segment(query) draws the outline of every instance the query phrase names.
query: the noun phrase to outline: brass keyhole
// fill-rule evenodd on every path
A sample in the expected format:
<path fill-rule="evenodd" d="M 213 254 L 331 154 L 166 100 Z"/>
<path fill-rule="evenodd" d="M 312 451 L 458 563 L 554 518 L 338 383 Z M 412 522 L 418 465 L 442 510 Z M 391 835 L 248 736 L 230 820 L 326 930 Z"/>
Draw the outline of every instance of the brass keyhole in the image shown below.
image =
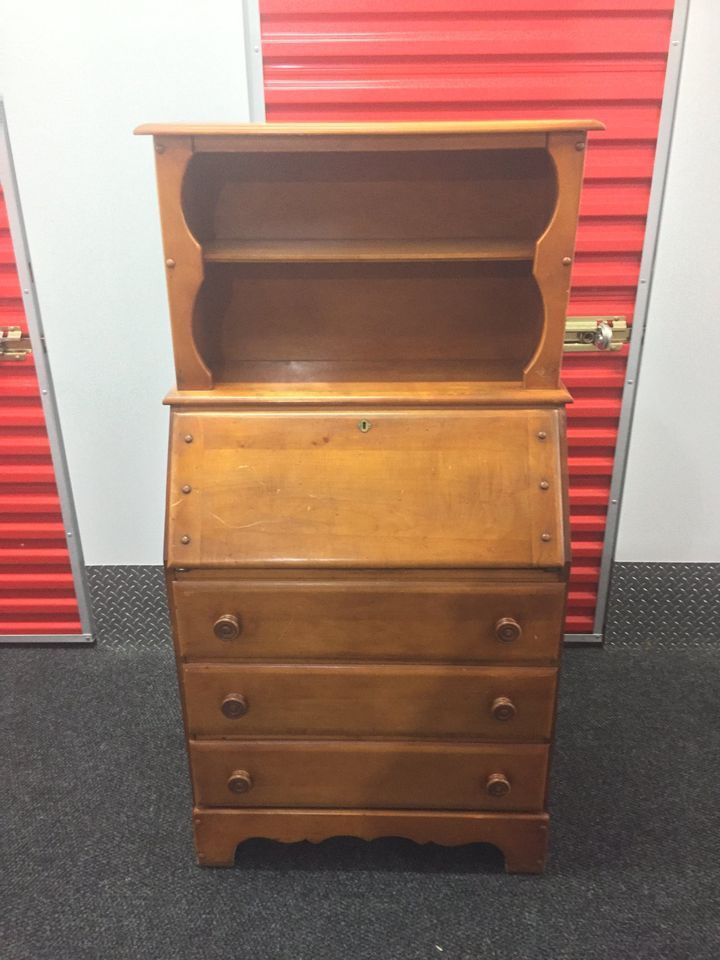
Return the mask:
<path fill-rule="evenodd" d="M 366 419 L 361 419 L 358 424 L 358 427 L 361 432 L 366 433 L 371 429 L 371 423 Z"/>

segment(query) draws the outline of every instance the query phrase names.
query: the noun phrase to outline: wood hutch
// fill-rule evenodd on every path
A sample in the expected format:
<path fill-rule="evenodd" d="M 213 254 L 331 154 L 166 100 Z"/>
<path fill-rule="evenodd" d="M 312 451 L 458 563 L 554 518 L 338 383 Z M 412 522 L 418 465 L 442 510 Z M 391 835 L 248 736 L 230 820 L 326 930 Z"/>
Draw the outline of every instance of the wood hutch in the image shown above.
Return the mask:
<path fill-rule="evenodd" d="M 177 382 L 168 399 L 171 416 L 165 560 L 194 797 L 195 842 L 201 865 L 232 865 L 238 843 L 255 836 L 291 841 L 392 835 L 445 844 L 488 842 L 503 850 L 508 871 L 541 872 L 547 847 L 546 793 L 569 558 L 564 404 L 570 400 L 559 374 L 587 131 L 603 125 L 584 121 L 326 125 L 142 126 L 154 139 Z"/>

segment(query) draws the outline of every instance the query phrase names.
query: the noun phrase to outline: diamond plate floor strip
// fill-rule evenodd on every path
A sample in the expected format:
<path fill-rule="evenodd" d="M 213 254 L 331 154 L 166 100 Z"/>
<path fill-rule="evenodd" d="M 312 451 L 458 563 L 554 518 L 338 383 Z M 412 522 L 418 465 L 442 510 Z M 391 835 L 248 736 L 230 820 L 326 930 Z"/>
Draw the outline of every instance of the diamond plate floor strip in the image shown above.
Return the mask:
<path fill-rule="evenodd" d="M 720 648 L 720 564 L 684 564 L 620 563 L 614 567 L 608 607 L 606 642 L 613 645 L 648 649 L 659 648 Z M 87 570 L 98 643 L 125 648 L 172 647 L 162 566 L 91 566 Z"/>
<path fill-rule="evenodd" d="M 163 570 L 161 566 L 91 566 L 86 569 L 93 610 L 97 642 L 107 646 L 127 648 L 165 647 L 169 650 L 172 645 Z"/>
<path fill-rule="evenodd" d="M 720 563 L 618 563 L 614 567 L 610 592 L 605 637 L 608 644 L 645 648 L 720 648 Z"/>

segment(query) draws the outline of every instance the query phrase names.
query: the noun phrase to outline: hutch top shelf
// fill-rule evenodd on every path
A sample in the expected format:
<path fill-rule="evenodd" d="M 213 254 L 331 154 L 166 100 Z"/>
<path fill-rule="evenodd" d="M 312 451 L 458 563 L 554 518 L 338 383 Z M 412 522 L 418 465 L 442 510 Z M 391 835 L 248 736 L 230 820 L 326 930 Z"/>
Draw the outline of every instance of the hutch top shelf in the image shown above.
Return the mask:
<path fill-rule="evenodd" d="M 428 122 L 375 122 L 317 123 L 182 124 L 159 124 L 149 123 L 138 126 L 133 133 L 138 135 L 207 137 L 228 136 L 235 138 L 239 136 L 258 137 L 265 139 L 282 138 L 289 135 L 294 138 L 300 137 L 366 135 L 376 138 L 419 135 L 467 135 L 508 133 L 513 134 L 546 134 L 554 132 L 580 132 L 605 129 L 603 122 L 592 119 L 549 119 L 543 120 L 440 121 Z"/>
<path fill-rule="evenodd" d="M 276 399 L 286 386 L 288 398 L 318 396 L 438 399 L 459 396 L 482 403 L 524 390 L 557 392 L 586 133 L 604 127 L 591 119 L 457 123 L 339 124 L 143 125 L 135 132 L 154 136 L 178 388 L 251 400 Z"/>

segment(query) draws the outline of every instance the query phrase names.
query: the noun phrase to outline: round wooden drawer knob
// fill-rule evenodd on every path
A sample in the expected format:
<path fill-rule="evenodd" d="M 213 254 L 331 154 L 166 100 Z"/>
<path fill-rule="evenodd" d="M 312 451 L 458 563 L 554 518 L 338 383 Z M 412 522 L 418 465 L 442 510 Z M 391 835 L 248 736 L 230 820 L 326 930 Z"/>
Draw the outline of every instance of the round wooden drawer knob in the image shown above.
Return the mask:
<path fill-rule="evenodd" d="M 522 629 L 519 623 L 515 619 L 508 617 L 499 619 L 495 626 L 495 631 L 497 638 L 500 642 L 507 643 L 514 642 L 520 639 L 522 633 Z"/>
<path fill-rule="evenodd" d="M 511 721 L 516 715 L 516 708 L 512 701 L 506 697 L 497 697 L 493 702 L 491 709 L 491 714 L 494 719 L 498 721 Z"/>
<path fill-rule="evenodd" d="M 236 719 L 242 717 L 247 713 L 248 705 L 246 698 L 242 694 L 232 693 L 225 697 L 221 705 L 221 712 L 229 719 Z"/>
<path fill-rule="evenodd" d="M 511 784 L 505 775 L 501 773 L 494 773 L 489 776 L 486 785 L 486 791 L 488 795 L 494 798 L 500 798 L 505 797 L 511 792 Z"/>
<path fill-rule="evenodd" d="M 236 770 L 231 775 L 227 784 L 230 791 L 236 794 L 242 794 L 247 792 L 252 789 L 253 783 L 251 775 L 246 770 Z"/>
<path fill-rule="evenodd" d="M 239 618 L 233 614 L 226 614 L 219 617 L 215 622 L 213 626 L 213 631 L 216 637 L 224 641 L 230 641 L 235 640 L 240 636 L 241 628 Z"/>

